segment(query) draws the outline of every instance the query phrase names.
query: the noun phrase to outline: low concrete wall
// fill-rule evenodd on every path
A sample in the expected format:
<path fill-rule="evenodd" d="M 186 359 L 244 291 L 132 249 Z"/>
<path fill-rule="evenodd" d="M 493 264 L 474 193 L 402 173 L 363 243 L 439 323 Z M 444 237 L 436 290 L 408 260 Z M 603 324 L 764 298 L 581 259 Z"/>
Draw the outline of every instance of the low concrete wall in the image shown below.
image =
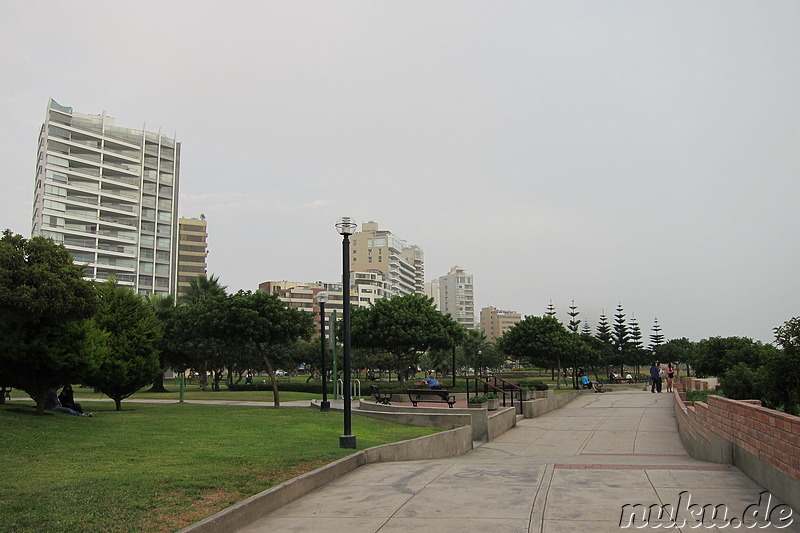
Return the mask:
<path fill-rule="evenodd" d="M 736 401 L 716 395 L 708 396 L 708 404 L 701 402 L 687 402 L 682 383 L 676 383 L 674 393 L 676 418 L 680 436 L 691 457 L 718 463 L 734 464 L 753 480 L 796 510 L 800 509 L 800 418 L 762 407 L 759 401 Z M 703 386 L 688 377 L 688 385 L 694 390 L 702 390 Z"/>
<path fill-rule="evenodd" d="M 501 408 L 496 411 L 487 411 L 487 409 L 420 407 L 412 408 L 406 406 L 385 405 L 361 400 L 358 410 L 355 414 L 388 420 L 410 425 L 448 429 L 470 425 L 473 441 L 487 441 L 492 439 L 516 425 L 515 409 L 511 407 Z"/>
<path fill-rule="evenodd" d="M 525 418 L 533 418 L 564 406 L 566 404 L 579 396 L 584 392 L 590 391 L 578 391 L 574 390 L 556 395 L 554 390 L 537 392 L 536 396 L 541 396 L 534 399 L 521 402 L 522 406 L 522 413 Z"/>
<path fill-rule="evenodd" d="M 253 496 L 206 519 L 182 529 L 179 533 L 222 533 L 232 530 L 239 529 L 273 511 L 295 500 L 313 490 L 331 482 L 365 464 L 382 462 L 432 459 L 462 454 L 472 449 L 472 441 L 470 427 L 465 427 L 406 441 L 370 448 L 356 453 Z"/>

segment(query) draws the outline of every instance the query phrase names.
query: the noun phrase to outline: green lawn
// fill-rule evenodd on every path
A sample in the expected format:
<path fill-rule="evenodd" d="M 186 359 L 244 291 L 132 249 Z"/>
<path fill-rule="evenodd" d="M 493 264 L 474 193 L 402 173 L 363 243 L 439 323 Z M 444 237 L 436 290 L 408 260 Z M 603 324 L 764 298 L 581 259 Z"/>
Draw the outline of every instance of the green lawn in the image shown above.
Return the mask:
<path fill-rule="evenodd" d="M 35 416 L 32 402 L 14 402 L 0 407 L 0 474 L 4 489 L 0 494 L 0 522 L 3 530 L 17 533 L 50 531 L 111 532 L 175 531 L 261 491 L 354 452 L 337 447 L 343 428 L 341 412 L 321 413 L 313 408 L 279 408 L 177 404 L 124 404 L 122 412 L 115 412 L 113 402 L 86 402 L 85 409 L 94 412 L 94 418 L 82 418 L 56 413 Z M 433 429 L 399 425 L 354 415 L 353 428 L 360 449 L 434 433 Z"/>

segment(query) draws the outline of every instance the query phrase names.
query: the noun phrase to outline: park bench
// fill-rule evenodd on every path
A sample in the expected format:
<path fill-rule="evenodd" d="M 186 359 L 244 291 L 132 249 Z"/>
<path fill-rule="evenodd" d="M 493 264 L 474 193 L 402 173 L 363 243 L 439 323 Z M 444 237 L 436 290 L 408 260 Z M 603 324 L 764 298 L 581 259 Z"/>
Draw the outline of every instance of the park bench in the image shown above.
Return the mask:
<path fill-rule="evenodd" d="M 380 403 L 386 405 L 390 405 L 391 395 L 392 397 L 392 392 L 386 391 L 382 391 L 375 386 L 371 384 L 371 393 L 373 398 L 376 403 Z"/>
<path fill-rule="evenodd" d="M 274 380 L 278 383 L 288 383 L 291 381 L 290 376 L 276 376 Z"/>
<path fill-rule="evenodd" d="M 456 401 L 455 396 L 450 394 L 447 390 L 439 389 L 408 389 L 407 392 L 410 401 L 415 408 L 418 403 L 424 402 L 435 403 L 447 403 L 450 409 L 452 408 Z"/>

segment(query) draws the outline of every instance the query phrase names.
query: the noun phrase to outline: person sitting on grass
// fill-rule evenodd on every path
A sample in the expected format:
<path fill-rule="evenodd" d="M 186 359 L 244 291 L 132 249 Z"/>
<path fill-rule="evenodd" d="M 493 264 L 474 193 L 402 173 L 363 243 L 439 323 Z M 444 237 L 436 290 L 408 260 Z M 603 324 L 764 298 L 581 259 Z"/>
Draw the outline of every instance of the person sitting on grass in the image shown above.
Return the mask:
<path fill-rule="evenodd" d="M 47 394 L 44 409 L 82 417 L 92 417 L 93 413 L 81 413 L 73 409 L 62 406 L 59 401 L 56 389 L 50 389 Z"/>
<path fill-rule="evenodd" d="M 598 387 L 597 383 L 589 380 L 587 376 L 584 373 L 581 377 L 581 383 L 583 388 L 587 389 L 591 388 L 595 393 L 603 392 L 600 387 Z"/>
<path fill-rule="evenodd" d="M 431 389 L 435 388 L 439 388 L 441 386 L 437 379 L 435 377 L 435 372 L 431 371 L 428 376 L 423 381 L 427 383 L 427 384 Z"/>
<path fill-rule="evenodd" d="M 61 392 L 58 396 L 58 400 L 61 406 L 67 408 L 74 410 L 81 414 L 84 412 L 80 404 L 75 402 L 74 397 L 74 392 L 71 384 L 65 384 Z"/>

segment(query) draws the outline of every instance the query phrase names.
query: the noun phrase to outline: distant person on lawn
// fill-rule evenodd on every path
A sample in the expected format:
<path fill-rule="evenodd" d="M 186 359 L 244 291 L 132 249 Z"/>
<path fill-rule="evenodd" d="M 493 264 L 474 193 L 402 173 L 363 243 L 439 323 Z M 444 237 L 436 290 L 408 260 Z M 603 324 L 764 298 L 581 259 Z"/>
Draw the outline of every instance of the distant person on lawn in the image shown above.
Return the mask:
<path fill-rule="evenodd" d="M 69 384 L 65 384 L 61 392 L 58 396 L 58 400 L 62 407 L 68 408 L 76 411 L 82 414 L 84 412 L 80 404 L 75 402 L 74 397 L 74 392 L 72 386 Z"/>
<path fill-rule="evenodd" d="M 92 417 L 92 413 L 81 413 L 73 409 L 62 406 L 59 401 L 56 389 L 49 389 L 46 397 L 44 409 L 82 417 Z"/>

